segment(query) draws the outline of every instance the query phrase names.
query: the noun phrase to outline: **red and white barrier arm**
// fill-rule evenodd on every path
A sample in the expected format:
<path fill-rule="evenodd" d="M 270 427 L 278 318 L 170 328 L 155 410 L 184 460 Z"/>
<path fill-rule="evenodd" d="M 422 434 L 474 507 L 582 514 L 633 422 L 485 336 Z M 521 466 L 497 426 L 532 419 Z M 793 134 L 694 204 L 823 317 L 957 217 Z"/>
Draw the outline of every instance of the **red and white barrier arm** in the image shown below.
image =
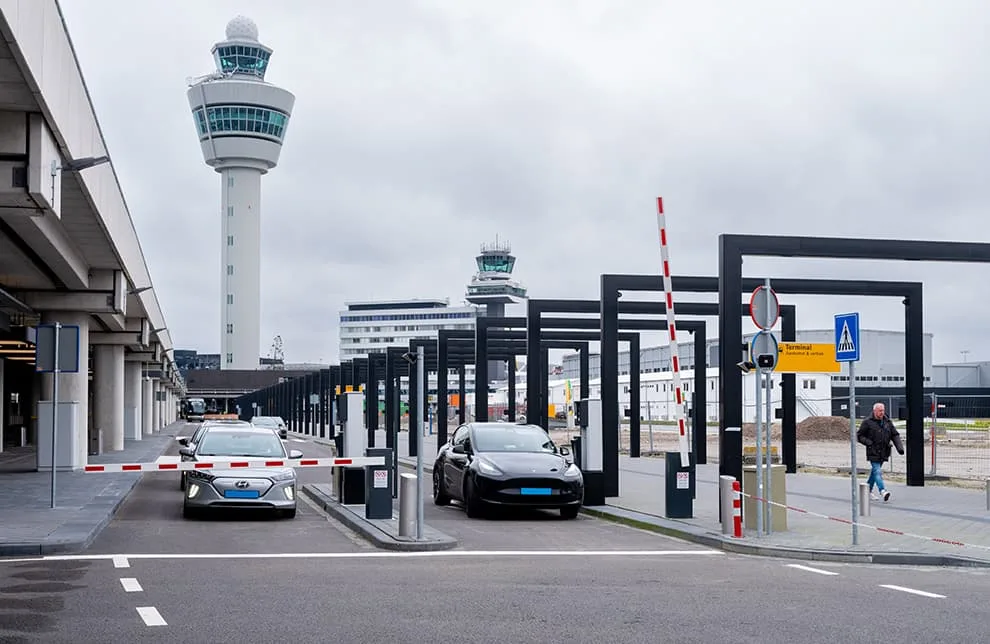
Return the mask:
<path fill-rule="evenodd" d="M 882 533 L 913 538 L 950 545 L 990 551 L 990 546 L 966 543 L 951 539 L 921 535 L 859 522 L 854 522 L 847 518 L 835 517 L 788 505 L 778 503 L 763 499 L 757 496 L 743 493 L 743 496 L 750 498 L 757 502 L 764 502 L 773 506 L 816 517 L 849 525 L 854 525 Z"/>
<path fill-rule="evenodd" d="M 197 461 L 142 463 L 132 464 L 92 464 L 84 466 L 83 471 L 89 473 L 154 472 L 171 471 L 209 470 L 274 468 L 326 467 L 345 466 L 359 467 L 370 466 L 385 466 L 384 456 L 371 457 L 336 458 L 300 459 L 251 459 L 225 462 Z"/>

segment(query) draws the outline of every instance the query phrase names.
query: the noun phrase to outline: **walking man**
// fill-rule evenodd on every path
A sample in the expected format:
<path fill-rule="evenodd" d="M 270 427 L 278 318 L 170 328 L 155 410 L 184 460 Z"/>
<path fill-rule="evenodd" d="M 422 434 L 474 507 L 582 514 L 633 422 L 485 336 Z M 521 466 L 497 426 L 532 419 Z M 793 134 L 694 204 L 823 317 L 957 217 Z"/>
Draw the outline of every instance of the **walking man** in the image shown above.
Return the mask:
<path fill-rule="evenodd" d="M 881 498 L 886 502 L 890 497 L 890 492 L 886 490 L 882 475 L 882 465 L 890 458 L 892 442 L 899 454 L 904 455 L 904 449 L 900 435 L 893 423 L 885 413 L 884 403 L 878 402 L 873 405 L 872 415 L 863 421 L 857 433 L 857 441 L 866 446 L 867 459 L 871 465 L 871 472 L 867 482 L 870 490 L 871 498 L 875 500 Z M 874 485 L 878 489 L 879 495 L 874 493 Z"/>

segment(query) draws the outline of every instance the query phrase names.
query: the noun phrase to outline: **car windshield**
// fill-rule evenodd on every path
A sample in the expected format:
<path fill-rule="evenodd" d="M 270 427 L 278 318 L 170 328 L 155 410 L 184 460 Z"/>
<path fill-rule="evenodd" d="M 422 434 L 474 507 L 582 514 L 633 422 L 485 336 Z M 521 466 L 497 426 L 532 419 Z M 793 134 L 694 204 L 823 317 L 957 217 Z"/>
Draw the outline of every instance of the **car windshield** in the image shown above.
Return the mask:
<path fill-rule="evenodd" d="M 252 419 L 252 424 L 256 426 L 271 427 L 277 427 L 278 425 L 277 421 L 273 418 L 267 417 L 259 417 Z"/>
<path fill-rule="evenodd" d="M 285 453 L 281 442 L 277 436 L 273 433 L 252 431 L 250 432 L 220 429 L 210 429 L 203 437 L 199 445 L 198 456 L 232 456 L 255 457 L 284 457 Z"/>
<path fill-rule="evenodd" d="M 552 441 L 546 433 L 540 428 L 528 426 L 512 425 L 497 425 L 485 427 L 476 427 L 474 433 L 474 450 L 478 452 L 541 452 L 554 453 L 555 449 Z"/>

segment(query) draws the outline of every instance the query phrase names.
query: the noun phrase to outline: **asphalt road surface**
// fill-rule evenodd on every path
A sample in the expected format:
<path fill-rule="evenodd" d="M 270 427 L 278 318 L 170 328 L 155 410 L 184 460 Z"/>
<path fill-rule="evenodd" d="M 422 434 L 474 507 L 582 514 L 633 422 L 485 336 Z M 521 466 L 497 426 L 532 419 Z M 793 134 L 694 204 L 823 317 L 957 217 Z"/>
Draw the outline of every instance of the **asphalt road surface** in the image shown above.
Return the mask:
<path fill-rule="evenodd" d="M 430 524 L 461 539 L 461 549 L 436 553 L 396 553 L 375 549 L 303 502 L 295 520 L 271 520 L 254 516 L 192 521 L 181 519 L 181 494 L 173 474 L 147 474 L 113 522 L 86 554 L 61 558 L 0 560 L 0 642 L 230 642 L 239 644 L 280 641 L 409 642 L 759 642 L 914 641 L 965 642 L 985 641 L 990 614 L 986 599 L 990 571 L 812 563 L 731 555 L 594 519 L 561 520 L 556 513 L 539 512 L 469 521 L 459 507 L 425 506 Z M 327 454 L 319 445 L 295 442 L 308 456 Z M 326 473 L 301 469 L 303 480 L 319 481 Z"/>

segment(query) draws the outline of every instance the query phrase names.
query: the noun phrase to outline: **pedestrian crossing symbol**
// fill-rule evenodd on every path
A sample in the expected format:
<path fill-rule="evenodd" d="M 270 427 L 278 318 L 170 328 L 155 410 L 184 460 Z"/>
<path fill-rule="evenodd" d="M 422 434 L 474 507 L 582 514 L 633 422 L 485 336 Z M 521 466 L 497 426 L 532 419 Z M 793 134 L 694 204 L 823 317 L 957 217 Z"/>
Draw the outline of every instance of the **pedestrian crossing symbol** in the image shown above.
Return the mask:
<path fill-rule="evenodd" d="M 836 361 L 843 362 L 858 361 L 860 357 L 859 344 L 859 313 L 848 313 L 835 315 L 835 347 Z"/>

